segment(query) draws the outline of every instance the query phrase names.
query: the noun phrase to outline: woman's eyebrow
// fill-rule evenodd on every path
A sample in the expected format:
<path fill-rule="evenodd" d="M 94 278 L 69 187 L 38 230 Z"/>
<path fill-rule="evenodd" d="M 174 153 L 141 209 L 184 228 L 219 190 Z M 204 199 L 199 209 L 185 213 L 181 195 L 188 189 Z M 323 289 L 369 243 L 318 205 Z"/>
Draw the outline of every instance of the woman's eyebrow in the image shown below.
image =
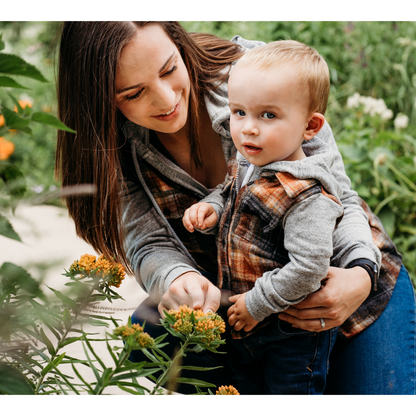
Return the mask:
<path fill-rule="evenodd" d="M 116 90 L 116 94 L 120 94 L 129 90 L 138 88 L 139 87 L 143 85 L 143 83 L 139 83 L 139 84 Z M 175 56 L 176 52 L 174 51 L 168 58 L 162 66 L 159 71 L 159 74 L 164 71 L 166 67 L 170 62 L 173 58 Z"/>

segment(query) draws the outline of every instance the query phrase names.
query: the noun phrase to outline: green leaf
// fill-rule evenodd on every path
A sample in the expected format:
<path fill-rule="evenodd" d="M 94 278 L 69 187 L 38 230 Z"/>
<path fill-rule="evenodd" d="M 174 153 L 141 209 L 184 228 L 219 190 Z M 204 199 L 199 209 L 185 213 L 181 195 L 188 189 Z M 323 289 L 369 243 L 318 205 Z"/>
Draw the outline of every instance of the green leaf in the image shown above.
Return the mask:
<path fill-rule="evenodd" d="M 55 354 L 55 350 L 51 342 L 47 337 L 43 329 L 44 328 L 40 328 L 40 332 L 42 339 L 42 340 L 46 346 L 50 354 L 53 355 Z"/>
<path fill-rule="evenodd" d="M 210 367 L 206 367 L 188 366 L 178 366 L 178 370 L 185 370 L 202 371 L 208 371 L 216 369 L 223 368 L 222 366 Z"/>
<path fill-rule="evenodd" d="M 2 286 L 6 283 L 9 285 L 17 286 L 29 293 L 40 298 L 46 298 L 39 287 L 39 283 L 34 279 L 31 276 L 26 270 L 21 267 L 9 262 L 5 262 L 0 268 L 0 275 L 4 278 L 1 280 Z"/>
<path fill-rule="evenodd" d="M 0 235 L 4 236 L 11 239 L 21 242 L 22 242 L 21 238 L 20 237 L 15 231 L 12 225 L 7 218 L 0 214 Z"/>
<path fill-rule="evenodd" d="M 178 383 L 189 384 L 200 387 L 216 387 L 216 385 L 211 383 L 206 382 L 201 380 L 189 378 L 185 378 L 179 377 L 175 380 Z"/>
<path fill-rule="evenodd" d="M 29 88 L 25 87 L 17 82 L 13 79 L 9 77 L 4 76 L 0 76 L 0 87 L 18 88 L 23 89 L 27 89 Z"/>
<path fill-rule="evenodd" d="M 5 119 L 5 123 L 9 129 L 14 129 L 21 130 L 26 132 L 27 129 L 30 122 L 30 120 L 22 118 L 15 112 L 3 106 L 2 110 L 2 114 L 3 114 Z"/>
<path fill-rule="evenodd" d="M 65 327 L 65 328 L 68 332 L 69 330 L 70 329 L 72 324 L 71 319 L 71 315 L 68 308 L 66 306 L 63 312 L 63 320 Z"/>
<path fill-rule="evenodd" d="M 58 348 L 62 348 L 67 345 L 71 344 L 83 338 L 83 336 L 78 336 L 80 337 L 71 337 L 67 338 L 63 341 L 59 343 Z"/>
<path fill-rule="evenodd" d="M 78 304 L 74 301 L 59 291 L 47 286 L 51 291 L 53 291 L 56 296 L 67 306 L 71 308 L 74 312 L 77 311 L 78 308 Z"/>
<path fill-rule="evenodd" d="M 0 162 L 0 179 L 2 179 L 6 185 L 7 191 L 14 201 L 20 200 L 24 195 L 26 191 L 26 182 L 24 174 L 17 168 L 9 163 L 5 162 Z"/>
<path fill-rule="evenodd" d="M 77 132 L 73 130 L 68 127 L 57 118 L 54 116 L 50 114 L 40 112 L 36 112 L 32 114 L 32 121 L 33 121 L 51 126 L 57 128 L 57 129 L 67 131 L 72 133 L 76 133 Z"/>
<path fill-rule="evenodd" d="M 13 75 L 19 75 L 34 79 L 43 82 L 48 82 L 37 68 L 23 59 L 16 55 L 0 53 L 0 73 L 5 73 Z"/>
<path fill-rule="evenodd" d="M 15 395 L 30 395 L 34 394 L 34 390 L 32 389 L 25 376 L 16 369 L 6 363 L 0 362 L 0 393 L 4 394 Z"/>
<path fill-rule="evenodd" d="M 5 45 L 2 39 L 2 34 L 0 34 L 0 50 L 3 50 L 5 47 Z"/>
<path fill-rule="evenodd" d="M 55 369 L 61 362 L 65 356 L 66 353 L 63 353 L 50 363 L 42 370 L 41 375 L 43 376 L 48 373 L 51 369 Z"/>
<path fill-rule="evenodd" d="M 121 383 L 117 383 L 117 387 L 122 390 L 128 393 L 135 395 L 143 395 L 144 393 L 145 392 L 140 392 L 136 390 L 131 389 L 122 385 Z"/>

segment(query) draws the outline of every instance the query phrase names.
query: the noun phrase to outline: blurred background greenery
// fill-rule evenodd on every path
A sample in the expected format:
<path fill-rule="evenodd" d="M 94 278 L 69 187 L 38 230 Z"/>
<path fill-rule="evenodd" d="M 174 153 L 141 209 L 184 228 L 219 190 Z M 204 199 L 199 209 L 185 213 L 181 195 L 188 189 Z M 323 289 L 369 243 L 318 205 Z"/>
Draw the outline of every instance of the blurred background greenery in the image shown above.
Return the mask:
<path fill-rule="evenodd" d="M 416 285 L 416 51 L 416 22 L 317 22 L 265 22 L 239 21 L 181 22 L 188 31 L 212 33 L 223 38 L 229 39 L 238 34 L 247 39 L 261 40 L 266 42 L 282 39 L 295 39 L 316 48 L 327 61 L 331 75 L 331 93 L 326 117 L 333 130 L 353 187 L 378 215 L 403 256 L 405 265 Z M 50 83 L 26 82 L 31 90 L 21 90 L 20 100 L 32 106 L 34 110 L 56 114 L 55 73 L 55 41 L 60 22 L 15 22 L 0 22 L 0 32 L 6 45 L 5 53 L 15 53 L 38 67 Z M 21 132 L 7 131 L 3 139 L 14 144 L 13 149 L 0 156 L 7 159 L 21 169 L 26 176 L 29 193 L 40 194 L 54 189 L 59 186 L 54 180 L 53 175 L 56 130 L 41 124 L 33 127 L 33 138 Z M 13 106 L 7 93 L 0 93 L 0 102 L 9 107 Z"/>

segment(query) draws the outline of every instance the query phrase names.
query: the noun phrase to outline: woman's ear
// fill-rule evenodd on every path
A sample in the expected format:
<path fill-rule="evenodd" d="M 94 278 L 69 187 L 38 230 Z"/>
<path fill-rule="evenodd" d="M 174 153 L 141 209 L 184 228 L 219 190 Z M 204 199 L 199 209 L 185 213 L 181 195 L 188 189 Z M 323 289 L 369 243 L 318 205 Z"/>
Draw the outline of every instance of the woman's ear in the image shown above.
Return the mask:
<path fill-rule="evenodd" d="M 304 132 L 303 136 L 305 140 L 309 140 L 315 136 L 321 129 L 323 126 L 325 122 L 325 117 L 320 113 L 312 113 L 309 120 L 308 124 Z"/>

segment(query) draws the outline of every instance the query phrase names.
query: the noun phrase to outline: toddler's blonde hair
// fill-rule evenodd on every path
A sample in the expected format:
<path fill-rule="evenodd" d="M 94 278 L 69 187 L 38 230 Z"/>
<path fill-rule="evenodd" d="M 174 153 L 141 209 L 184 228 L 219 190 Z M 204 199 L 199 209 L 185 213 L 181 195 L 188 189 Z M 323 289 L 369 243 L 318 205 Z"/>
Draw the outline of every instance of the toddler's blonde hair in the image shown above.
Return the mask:
<path fill-rule="evenodd" d="M 330 81 L 328 65 L 319 53 L 314 49 L 300 42 L 292 40 L 280 40 L 257 47 L 247 52 L 236 64 L 236 68 L 252 65 L 256 65 L 261 69 L 272 69 L 287 64 L 293 64 L 298 69 L 299 81 L 306 88 L 309 95 L 309 112 L 318 112 L 325 115 L 328 100 L 330 85 Z"/>

